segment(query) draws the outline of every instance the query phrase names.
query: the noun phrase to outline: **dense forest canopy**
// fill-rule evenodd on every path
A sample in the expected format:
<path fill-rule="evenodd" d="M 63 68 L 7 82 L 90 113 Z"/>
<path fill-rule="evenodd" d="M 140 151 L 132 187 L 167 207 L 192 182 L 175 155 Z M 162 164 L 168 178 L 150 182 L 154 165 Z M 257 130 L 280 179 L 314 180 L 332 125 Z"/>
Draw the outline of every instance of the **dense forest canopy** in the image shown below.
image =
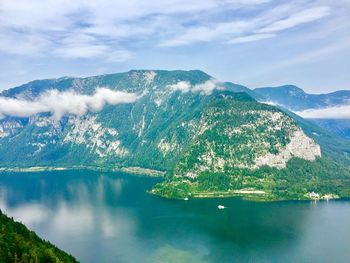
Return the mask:
<path fill-rule="evenodd" d="M 43 240 L 32 231 L 28 230 L 23 224 L 16 222 L 11 218 L 7 217 L 0 209 L 0 262 L 5 263 L 19 262 L 28 263 L 73 263 L 78 262 L 74 257 L 66 253 L 47 241 Z"/>

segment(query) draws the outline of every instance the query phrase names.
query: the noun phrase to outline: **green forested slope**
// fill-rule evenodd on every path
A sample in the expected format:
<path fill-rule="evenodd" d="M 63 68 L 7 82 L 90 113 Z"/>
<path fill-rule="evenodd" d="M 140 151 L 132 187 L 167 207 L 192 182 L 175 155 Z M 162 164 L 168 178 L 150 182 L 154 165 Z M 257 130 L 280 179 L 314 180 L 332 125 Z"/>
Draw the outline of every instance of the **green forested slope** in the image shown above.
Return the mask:
<path fill-rule="evenodd" d="M 8 217 L 0 211 L 0 262 L 5 263 L 21 262 L 26 263 L 34 262 L 37 263 L 64 263 L 77 262 L 77 260 L 72 256 L 59 249 L 50 243 L 39 238 L 34 232 L 27 229 L 23 224 L 16 222 L 11 218 Z"/>
<path fill-rule="evenodd" d="M 297 124 L 299 120 L 295 121 L 286 114 L 274 107 L 245 98 L 236 93 L 231 98 L 218 96 L 212 99 L 200 116 L 199 123 L 203 123 L 206 129 L 193 138 L 192 142 L 175 167 L 167 177 L 165 181 L 155 186 L 152 193 L 171 198 L 212 197 L 235 195 L 243 195 L 250 198 L 267 200 L 296 199 L 310 199 L 309 193 L 314 192 L 318 193 L 321 198 L 350 197 L 350 171 L 344 163 L 347 157 L 340 157 L 341 149 L 334 151 L 329 148 L 331 141 L 324 143 L 325 151 L 319 152 L 317 143 L 306 135 Z M 257 166 L 262 155 L 269 156 L 268 162 Z M 286 149 L 292 150 L 287 161 L 281 153 Z M 323 135 L 318 127 L 313 127 L 320 133 L 316 135 L 322 144 Z M 312 134 L 312 127 L 303 122 L 306 131 Z M 315 153 L 314 159 L 308 160 L 310 151 Z M 334 161 L 331 157 L 338 156 L 338 162 Z M 309 147 L 302 148 L 309 143 Z"/>

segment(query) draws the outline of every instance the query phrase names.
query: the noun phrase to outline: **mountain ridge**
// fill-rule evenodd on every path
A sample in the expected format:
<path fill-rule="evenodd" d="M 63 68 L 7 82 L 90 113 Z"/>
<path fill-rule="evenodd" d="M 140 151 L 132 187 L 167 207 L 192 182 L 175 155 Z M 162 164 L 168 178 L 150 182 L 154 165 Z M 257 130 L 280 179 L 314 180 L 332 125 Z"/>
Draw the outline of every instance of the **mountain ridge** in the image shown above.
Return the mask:
<path fill-rule="evenodd" d="M 268 87 L 256 88 L 252 90 L 262 96 L 266 101 L 270 101 L 277 104 L 282 106 L 290 110 L 297 111 L 301 111 L 306 109 L 315 108 L 322 108 L 329 107 L 337 105 L 344 105 L 349 103 L 350 97 L 350 90 L 340 90 L 328 93 L 320 94 L 311 94 L 307 93 L 302 89 L 294 85 L 282 85 L 284 86 Z"/>
<path fill-rule="evenodd" d="M 302 114 L 319 110 L 324 110 L 324 115 L 327 111 L 334 112 L 323 117 L 321 112 L 311 114 L 315 117 L 309 117 L 309 120 L 319 126 L 335 135 L 345 139 L 350 139 L 350 122 L 349 117 L 339 118 L 339 112 L 343 113 L 349 110 L 348 107 L 350 103 L 350 90 L 340 90 L 323 94 L 308 94 L 298 87 L 289 85 L 284 86 L 253 89 L 260 95 L 259 101 L 271 103 L 282 107 L 291 111 L 298 112 Z"/>

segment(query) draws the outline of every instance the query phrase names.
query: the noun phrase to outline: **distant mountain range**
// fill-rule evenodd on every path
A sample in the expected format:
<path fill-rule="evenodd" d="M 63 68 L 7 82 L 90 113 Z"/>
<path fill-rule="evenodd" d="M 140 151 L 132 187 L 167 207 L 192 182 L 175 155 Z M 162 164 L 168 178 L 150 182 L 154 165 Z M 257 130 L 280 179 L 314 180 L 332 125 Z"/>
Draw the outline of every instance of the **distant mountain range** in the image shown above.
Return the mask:
<path fill-rule="evenodd" d="M 3 117 L 0 121 L 0 165 L 3 170 L 18 170 L 30 167 L 65 168 L 123 169 L 129 171 L 147 171 L 156 170 L 153 174 L 166 173 L 165 180 L 152 189 L 151 193 L 171 198 L 181 198 L 238 195 L 261 200 L 306 199 L 315 198 L 309 194 L 315 191 L 322 198 L 350 197 L 350 175 L 349 164 L 350 142 L 340 139 L 325 131 L 315 124 L 303 119 L 289 111 L 257 101 L 277 100 L 278 96 L 272 96 L 274 90 L 265 89 L 251 90 L 246 87 L 228 82 L 221 82 L 201 71 L 132 70 L 128 72 L 83 78 L 65 78 L 35 81 L 2 92 L 0 98 L 0 113 Z M 293 87 L 287 94 L 293 97 L 301 91 Z M 333 98 L 333 104 L 341 100 Z M 268 90 L 269 98 L 263 91 Z"/>
<path fill-rule="evenodd" d="M 331 107 L 342 105 L 348 105 L 350 102 L 350 90 L 342 90 L 326 94 L 310 94 L 306 93 L 300 88 L 293 85 L 284 85 L 286 86 L 273 87 L 255 88 L 254 92 L 262 96 L 265 100 L 275 104 L 280 105 L 290 110 L 295 111 L 301 111 L 312 108 L 315 109 Z"/>
<path fill-rule="evenodd" d="M 350 90 L 342 90 L 326 94 L 307 94 L 302 89 L 292 85 L 284 85 L 286 86 L 272 87 L 267 87 L 254 89 L 254 91 L 257 95 L 256 97 L 259 101 L 263 101 L 272 104 L 285 108 L 291 111 L 298 112 L 312 113 L 309 119 L 324 129 L 336 135 L 346 139 L 350 139 Z M 333 109 L 333 114 L 327 114 L 329 109 Z M 340 115 L 347 115 L 347 118 L 344 118 Z M 338 111 L 342 114 L 337 115 Z M 306 117 L 311 114 L 305 114 Z"/>

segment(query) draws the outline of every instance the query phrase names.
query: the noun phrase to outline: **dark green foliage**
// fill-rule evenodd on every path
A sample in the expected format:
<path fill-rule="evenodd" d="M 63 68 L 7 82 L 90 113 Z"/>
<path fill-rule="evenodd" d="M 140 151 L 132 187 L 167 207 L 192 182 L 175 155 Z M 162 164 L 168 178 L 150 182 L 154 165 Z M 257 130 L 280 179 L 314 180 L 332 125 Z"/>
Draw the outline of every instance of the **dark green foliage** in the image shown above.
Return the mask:
<path fill-rule="evenodd" d="M 281 113 L 279 110 L 271 106 L 258 103 L 250 99 L 241 100 L 240 93 L 231 99 L 224 99 L 216 97 L 207 106 L 202 113 L 200 121 L 211 127 L 194 138 L 189 149 L 180 160 L 175 169 L 175 174 L 180 174 L 191 169 L 195 165 L 206 166 L 206 161 L 197 158 L 210 150 L 214 151 L 216 157 L 220 157 L 225 160 L 231 160 L 235 163 L 231 163 L 230 169 L 241 164 L 253 165 L 257 155 L 263 152 L 277 153 L 279 148 L 285 146 L 289 141 L 290 135 L 295 131 L 296 127 L 295 123 L 289 118 L 282 119 L 282 129 L 272 130 L 268 131 L 272 124 L 267 117 L 259 114 L 259 112 L 268 113 Z M 230 131 L 236 128 L 242 132 L 230 135 Z M 243 128 L 247 126 L 251 128 Z M 267 149 L 265 145 L 268 145 Z"/>
<path fill-rule="evenodd" d="M 295 129 L 297 123 L 289 119 L 283 121 L 284 125 L 280 130 L 266 132 L 269 128 L 269 122 L 263 123 L 257 126 L 252 130 L 247 129 L 242 133 L 229 138 L 221 131 L 259 122 L 259 115 L 250 112 L 262 110 L 274 112 L 279 112 L 276 108 L 251 101 L 213 99 L 200 117 L 209 125 L 214 124 L 202 134 L 195 138 L 188 150 L 179 161 L 173 172 L 176 178 L 169 177 L 164 183 L 158 184 L 155 190 L 162 196 L 180 198 L 187 195 L 181 192 L 181 196 L 171 187 L 177 187 L 183 183 L 188 191 L 187 196 L 202 196 L 206 193 L 211 193 L 215 196 L 221 196 L 224 192 L 234 194 L 234 190 L 248 189 L 265 191 L 264 200 L 309 199 L 309 192 L 317 192 L 320 196 L 330 194 L 344 198 L 349 197 L 350 181 L 350 171 L 347 165 L 348 161 L 346 155 L 342 155 L 342 151 L 336 140 L 311 126 L 306 121 L 300 122 L 300 118 L 295 118 L 302 126 L 308 135 L 313 137 L 324 147 L 322 152 L 324 156 L 312 162 L 296 158 L 292 158 L 284 169 L 279 169 L 266 166 L 258 169 L 245 169 L 236 167 L 242 163 L 253 164 L 257 153 L 266 150 L 258 145 L 269 145 L 267 151 L 273 154 L 278 154 L 278 148 L 286 146 L 289 142 L 289 136 Z M 227 160 L 238 160 L 236 165 L 226 165 L 222 172 L 215 171 L 213 167 L 217 159 L 211 164 L 199 157 L 209 151 L 213 151 L 215 156 Z M 235 156 L 230 155 L 226 149 L 231 145 L 235 150 Z M 189 170 L 195 175 L 194 179 L 185 176 Z M 257 146 L 243 147 L 253 140 Z M 204 167 L 210 168 L 202 172 L 197 172 Z M 336 163 L 330 156 L 338 156 Z M 237 112 L 229 113 L 233 108 Z M 212 146 L 208 149 L 208 143 Z"/>
<path fill-rule="evenodd" d="M 300 200 L 309 198 L 308 193 L 313 192 L 317 192 L 320 196 L 330 194 L 336 195 L 343 198 L 350 198 L 350 169 L 338 165 L 328 158 L 319 158 L 315 161 L 311 162 L 297 158 L 293 158 L 288 163 L 286 169 L 278 169 L 265 166 L 257 170 L 241 169 L 234 168 L 226 170 L 224 173 L 217 173 L 203 172 L 194 180 L 185 182 L 181 184 L 179 179 L 175 179 L 176 184 L 173 183 L 174 179 L 168 178 L 164 183 L 160 183 L 154 188 L 158 194 L 166 197 L 181 198 L 196 193 L 217 192 L 216 197 L 224 192 L 236 190 L 243 188 L 261 190 L 266 191 L 265 200 Z M 186 185 L 186 187 L 182 188 L 181 195 L 172 187 L 179 188 L 179 185 Z"/>
<path fill-rule="evenodd" d="M 0 211 L 0 262 L 5 263 L 19 262 L 28 263 L 63 263 L 78 262 L 74 257 L 62 251 L 50 243 L 39 238 L 34 232 L 27 229 L 23 224 L 16 222 L 11 218 L 9 218 Z"/>
<path fill-rule="evenodd" d="M 191 192 L 192 192 L 193 186 L 189 184 L 180 182 L 172 181 L 168 181 L 170 182 L 155 185 L 155 186 L 152 190 L 152 192 L 163 197 L 168 198 L 172 198 L 181 199 L 189 197 Z"/>
<path fill-rule="evenodd" d="M 319 158 L 315 161 L 311 163 L 301 159 L 295 158 L 290 161 L 285 169 L 280 170 L 275 173 L 275 179 L 276 184 L 273 190 L 273 192 L 276 196 L 287 199 L 302 199 L 302 195 L 309 192 L 316 192 L 322 195 L 332 193 L 345 198 L 349 197 L 348 189 L 350 189 L 350 171 L 347 167 L 338 165 L 333 161 L 328 158 Z"/>
<path fill-rule="evenodd" d="M 233 188 L 233 182 L 232 178 L 229 174 L 225 173 L 216 173 L 204 172 L 199 175 L 198 180 L 198 188 L 196 188 L 200 191 L 227 191 Z"/>

